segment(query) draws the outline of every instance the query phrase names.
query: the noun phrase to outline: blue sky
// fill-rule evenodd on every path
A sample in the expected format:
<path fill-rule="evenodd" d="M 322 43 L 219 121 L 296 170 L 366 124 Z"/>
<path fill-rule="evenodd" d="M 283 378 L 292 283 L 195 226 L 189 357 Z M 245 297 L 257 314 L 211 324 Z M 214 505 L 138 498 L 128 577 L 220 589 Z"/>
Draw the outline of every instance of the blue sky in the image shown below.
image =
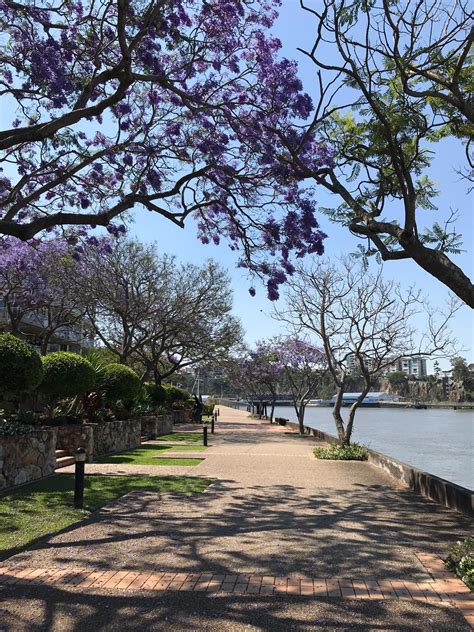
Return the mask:
<path fill-rule="evenodd" d="M 204 246 L 197 240 L 195 227 L 189 222 L 184 230 L 146 211 L 135 211 L 135 220 L 130 232 L 144 242 L 155 241 L 162 252 L 174 253 L 182 260 L 198 263 L 211 256 L 229 270 L 234 288 L 234 313 L 241 318 L 247 334 L 246 339 L 251 344 L 256 340 L 280 333 L 282 327 L 269 316 L 274 306 L 266 299 L 265 290 L 259 283 L 249 280 L 245 273 L 235 267 L 237 257 L 224 243 L 220 246 Z M 436 201 L 439 211 L 433 212 L 433 220 L 441 221 L 449 215 L 449 209 L 459 209 L 460 217 L 455 227 L 463 237 L 465 253 L 451 257 L 472 279 L 474 270 L 472 253 L 473 232 L 472 196 L 468 195 L 466 183 L 460 180 L 455 168 L 463 165 L 463 153 L 456 141 L 445 141 L 437 147 L 437 153 L 429 173 L 441 192 Z M 314 68 L 296 49 L 311 45 L 314 26 L 307 14 L 301 11 L 297 0 L 283 0 L 280 17 L 273 31 L 282 40 L 284 56 L 298 60 L 302 80 L 306 91 L 314 94 L 315 84 Z M 384 275 L 407 286 L 415 283 L 427 295 L 434 306 L 443 306 L 448 296 L 448 289 L 410 260 L 385 263 Z M 328 235 L 325 244 L 326 255 L 332 257 L 353 252 L 358 241 L 345 228 L 331 223 L 322 213 L 319 217 L 320 226 Z M 465 350 L 463 354 L 472 362 L 474 343 L 472 312 L 468 307 L 463 307 L 453 320 L 453 330 Z M 322 206 L 330 206 L 337 201 L 328 193 L 322 189 L 317 194 L 318 203 Z M 248 295 L 248 288 L 255 284 L 257 295 L 254 299 Z M 447 367 L 450 363 L 446 361 L 440 364 Z"/>

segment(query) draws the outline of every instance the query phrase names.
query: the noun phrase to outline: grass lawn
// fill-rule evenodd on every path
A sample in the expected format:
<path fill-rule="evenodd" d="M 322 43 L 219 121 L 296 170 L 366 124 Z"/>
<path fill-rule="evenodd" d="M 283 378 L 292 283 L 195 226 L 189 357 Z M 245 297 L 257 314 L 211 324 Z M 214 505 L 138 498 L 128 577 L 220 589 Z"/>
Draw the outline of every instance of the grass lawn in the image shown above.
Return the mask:
<path fill-rule="evenodd" d="M 151 477 L 141 476 L 133 477 L 94 475 L 86 476 L 84 497 L 85 510 L 74 509 L 73 505 L 74 475 L 61 474 L 28 485 L 0 496 L 0 559 L 5 559 L 39 537 L 57 532 L 86 517 L 93 511 L 131 491 L 144 489 L 159 492 L 180 492 L 186 494 L 203 492 L 211 482 L 209 479 L 178 476 Z"/>
<path fill-rule="evenodd" d="M 198 458 L 165 458 L 165 453 L 175 448 L 172 446 L 158 446 L 151 444 L 143 444 L 138 448 L 111 455 L 105 456 L 97 460 L 98 463 L 110 463 L 140 465 L 171 465 L 194 466 L 199 464 L 202 460 Z M 195 447 L 193 446 L 178 446 L 182 448 L 185 447 Z M 162 456 L 162 458 L 156 458 Z"/>
<path fill-rule="evenodd" d="M 203 439 L 202 433 L 190 433 L 182 432 L 180 433 L 174 433 L 162 436 L 156 438 L 156 441 L 173 441 L 173 442 L 177 441 L 200 442 L 202 443 Z"/>

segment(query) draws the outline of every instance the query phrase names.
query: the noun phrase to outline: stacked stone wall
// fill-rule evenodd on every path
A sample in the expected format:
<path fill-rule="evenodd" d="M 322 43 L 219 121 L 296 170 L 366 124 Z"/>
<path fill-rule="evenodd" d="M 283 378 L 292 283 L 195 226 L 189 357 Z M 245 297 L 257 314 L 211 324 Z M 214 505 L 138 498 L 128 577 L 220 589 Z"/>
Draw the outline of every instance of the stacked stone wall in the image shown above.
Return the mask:
<path fill-rule="evenodd" d="M 171 415 L 159 415 L 161 416 L 140 417 L 141 425 L 141 435 L 148 438 L 154 438 L 161 435 L 171 434 L 173 427 Z"/>
<path fill-rule="evenodd" d="M 93 451 L 94 457 L 106 454 L 129 449 L 139 446 L 141 442 L 141 424 L 140 419 L 128 419 L 130 420 L 113 421 L 96 424 L 90 424 L 93 428 Z"/>
<path fill-rule="evenodd" d="M 57 449 L 63 450 L 69 455 L 73 455 L 76 450 L 80 447 L 85 449 L 87 461 L 92 462 L 94 455 L 94 441 L 93 437 L 94 431 L 94 427 L 98 424 L 79 424 L 75 425 L 59 426 L 57 429 Z"/>
<path fill-rule="evenodd" d="M 26 434 L 10 437 L 0 437 L 0 488 L 4 488 L 22 484 L 50 475 L 54 472 L 56 464 L 56 428 L 46 428 Z"/>

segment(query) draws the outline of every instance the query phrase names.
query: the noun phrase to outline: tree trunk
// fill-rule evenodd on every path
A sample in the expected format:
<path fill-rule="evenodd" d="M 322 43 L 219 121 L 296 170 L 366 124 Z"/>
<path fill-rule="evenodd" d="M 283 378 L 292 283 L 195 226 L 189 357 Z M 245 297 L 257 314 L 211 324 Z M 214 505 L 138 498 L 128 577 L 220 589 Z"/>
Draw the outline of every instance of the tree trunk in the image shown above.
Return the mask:
<path fill-rule="evenodd" d="M 342 384 L 337 391 L 336 397 L 332 413 L 335 423 L 338 435 L 339 440 L 344 444 L 346 434 L 345 429 L 344 422 L 340 412 L 341 410 L 343 399 L 344 389 L 345 384 Z"/>
<path fill-rule="evenodd" d="M 299 431 L 300 435 L 304 435 L 304 423 L 305 409 L 305 405 L 301 403 L 299 404 L 297 415 L 299 427 Z"/>
<path fill-rule="evenodd" d="M 370 379 L 367 375 L 365 378 L 366 384 L 360 395 L 351 407 L 350 410 L 348 422 L 346 426 L 346 430 L 344 439 L 343 444 L 349 446 L 352 434 L 355 415 L 357 410 L 360 406 L 363 400 L 366 396 L 370 389 Z"/>
<path fill-rule="evenodd" d="M 276 406 L 276 399 L 272 399 L 271 404 L 270 419 L 270 423 L 272 423 L 273 422 L 275 406 Z"/>

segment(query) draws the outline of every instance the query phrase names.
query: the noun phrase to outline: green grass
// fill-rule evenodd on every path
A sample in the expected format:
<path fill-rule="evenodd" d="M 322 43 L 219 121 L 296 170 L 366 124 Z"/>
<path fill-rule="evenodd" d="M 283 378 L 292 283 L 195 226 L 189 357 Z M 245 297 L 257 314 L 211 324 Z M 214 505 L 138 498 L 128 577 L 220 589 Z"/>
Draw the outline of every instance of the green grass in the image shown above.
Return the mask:
<path fill-rule="evenodd" d="M 172 442 L 178 441 L 201 442 L 203 441 L 202 433 L 189 433 L 183 432 L 181 433 L 174 433 L 158 437 L 155 441 L 174 441 Z"/>
<path fill-rule="evenodd" d="M 24 486 L 0 497 L 0 559 L 5 559 L 39 537 L 59 531 L 83 519 L 102 506 L 132 491 L 145 489 L 157 492 L 180 492 L 184 494 L 202 493 L 212 481 L 207 479 L 181 476 L 147 477 L 143 476 L 131 477 L 96 475 L 86 476 L 84 498 L 85 510 L 73 509 L 74 476 L 62 474 Z"/>
<path fill-rule="evenodd" d="M 198 458 L 186 458 L 182 459 L 174 458 L 156 458 L 161 455 L 165 455 L 165 453 L 174 449 L 174 447 L 169 445 L 159 446 L 151 444 L 143 444 L 138 448 L 111 455 L 104 456 L 97 460 L 98 463 L 111 463 L 135 465 L 175 465 L 192 466 L 197 465 L 203 460 Z M 192 448 L 195 446 L 178 446 L 182 448 Z"/>

